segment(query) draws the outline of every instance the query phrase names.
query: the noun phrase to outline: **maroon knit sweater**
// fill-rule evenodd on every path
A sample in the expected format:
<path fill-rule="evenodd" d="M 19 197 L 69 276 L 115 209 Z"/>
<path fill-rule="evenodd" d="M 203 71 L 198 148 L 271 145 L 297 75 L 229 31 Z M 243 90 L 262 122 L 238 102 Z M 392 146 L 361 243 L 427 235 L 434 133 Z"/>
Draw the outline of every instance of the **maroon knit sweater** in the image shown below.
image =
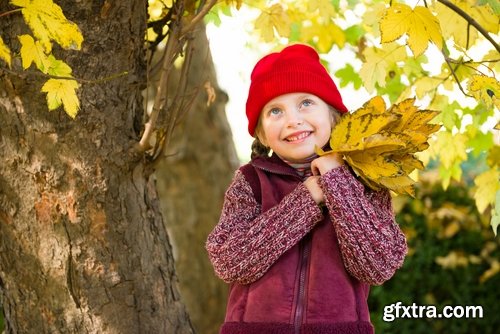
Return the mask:
<path fill-rule="evenodd" d="M 219 223 L 208 237 L 206 247 L 217 275 L 226 282 L 233 283 L 225 326 L 232 326 L 239 333 L 254 333 L 240 326 L 248 321 L 256 322 L 261 326 L 268 322 L 273 326 L 292 326 L 294 321 L 291 316 L 290 324 L 286 323 L 287 315 L 276 315 L 280 319 L 274 323 L 271 315 L 257 315 L 246 310 L 236 316 L 233 308 L 246 309 L 252 291 L 257 291 L 273 278 L 265 275 L 278 276 L 288 271 L 289 264 L 277 264 L 287 262 L 301 267 L 301 259 L 290 262 L 293 251 L 300 255 L 304 247 L 314 250 L 315 244 L 330 240 L 332 246 L 317 246 L 323 252 L 338 253 L 320 255 L 316 261 L 324 262 L 307 271 L 307 283 L 313 286 L 317 276 L 319 281 L 328 268 L 337 266 L 325 285 L 326 289 L 338 279 L 339 285 L 350 284 L 357 295 L 355 304 L 366 304 L 365 285 L 378 285 L 389 279 L 402 264 L 407 251 L 406 239 L 395 221 L 389 191 L 376 192 L 366 188 L 354 177 L 346 166 L 334 169 L 319 177 L 319 184 L 325 196 L 326 210 L 322 210 L 315 202 L 295 171 L 274 155 L 269 159 L 260 158 L 252 162 L 260 177 L 263 197 L 261 201 L 256 200 L 250 183 L 239 169 L 226 193 L 224 205 Z M 352 315 L 338 313 L 342 319 L 330 319 L 336 315 L 319 318 L 319 322 L 352 320 Z M 357 305 L 363 315 L 358 323 L 370 323 L 367 307 Z M 293 301 L 289 312 L 297 312 L 296 297 L 291 297 Z M 298 246 L 300 240 L 304 245 L 304 239 L 310 239 L 311 246 Z M 287 277 L 279 279 L 279 287 L 286 285 Z M 318 303 L 309 302 L 308 308 L 320 307 Z M 332 299 L 336 305 L 343 303 L 333 295 Z M 290 275 L 297 275 L 298 270 L 290 268 Z M 273 309 L 282 309 L 280 304 L 274 304 Z M 341 295 L 352 288 L 342 288 Z M 319 312 L 313 309 L 311 318 Z M 334 329 L 323 333 L 337 333 Z M 319 267 L 324 268 L 317 272 L 313 272 Z M 282 273 L 275 273 L 277 267 Z M 294 277 L 290 282 L 300 280 Z M 275 333 L 289 333 L 285 330 Z M 304 238 L 312 232 L 312 237 Z M 290 290 L 297 289 L 291 286 Z"/>

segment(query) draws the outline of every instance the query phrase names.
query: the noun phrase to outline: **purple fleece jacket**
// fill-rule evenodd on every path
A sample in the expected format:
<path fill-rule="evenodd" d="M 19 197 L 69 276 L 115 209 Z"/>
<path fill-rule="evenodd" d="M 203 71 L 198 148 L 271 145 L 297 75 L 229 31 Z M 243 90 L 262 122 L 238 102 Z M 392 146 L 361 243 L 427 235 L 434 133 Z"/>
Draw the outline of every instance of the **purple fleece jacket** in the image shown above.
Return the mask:
<path fill-rule="evenodd" d="M 249 179 L 239 169 L 226 193 L 224 205 L 219 223 L 208 237 L 206 247 L 217 275 L 226 282 L 231 283 L 225 321 L 220 333 L 242 334 L 259 333 L 373 333 L 367 303 L 369 285 L 378 285 L 389 279 L 402 264 L 407 251 L 406 239 L 394 219 L 389 191 L 376 192 L 364 187 L 345 166 L 334 169 L 320 177 L 319 184 L 325 195 L 325 208 L 320 208 L 314 201 L 294 169 L 274 155 L 269 158 L 259 158 L 252 160 L 251 164 L 255 170 L 255 177 Z M 261 189 L 257 197 L 253 193 L 255 189 Z"/>

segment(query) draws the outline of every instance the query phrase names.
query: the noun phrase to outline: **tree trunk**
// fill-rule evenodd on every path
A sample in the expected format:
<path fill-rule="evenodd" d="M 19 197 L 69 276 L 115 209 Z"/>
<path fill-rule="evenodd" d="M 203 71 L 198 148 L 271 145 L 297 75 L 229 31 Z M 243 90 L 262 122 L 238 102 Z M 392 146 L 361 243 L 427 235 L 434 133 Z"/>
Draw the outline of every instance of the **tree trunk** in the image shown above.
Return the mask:
<path fill-rule="evenodd" d="M 44 95 L 39 91 L 45 78 L 22 73 L 18 60 L 12 65 L 22 75 L 0 74 L 0 292 L 3 305 L 7 333 L 192 333 L 191 325 L 177 291 L 172 252 L 160 211 L 153 178 L 146 172 L 145 163 L 129 154 L 131 146 L 138 140 L 143 114 L 141 91 L 145 84 L 144 38 L 146 18 L 146 2 L 142 0 L 121 1 L 61 0 L 59 4 L 68 18 L 78 24 L 85 38 L 82 51 L 54 51 L 56 58 L 65 59 L 72 67 L 75 78 L 102 79 L 126 71 L 127 75 L 93 84 L 83 83 L 79 91 L 82 108 L 74 121 L 60 109 L 49 113 Z M 17 35 L 28 30 L 18 14 L 1 18 L 0 24 L 3 40 L 18 52 Z M 0 13 L 9 8 L 4 0 L 0 6 Z"/>
<path fill-rule="evenodd" d="M 207 236 L 218 221 L 221 211 L 224 193 L 239 163 L 232 139 L 232 135 L 225 114 L 226 94 L 218 88 L 214 65 L 211 56 L 204 26 L 200 24 L 193 41 L 194 51 L 189 74 L 188 91 L 195 89 L 199 90 L 193 106 L 182 123 L 175 130 L 173 139 L 168 148 L 167 157 L 161 163 L 156 172 L 161 204 L 167 223 L 167 227 L 173 243 L 176 270 L 179 276 L 181 294 L 197 332 L 201 334 L 217 334 L 224 317 L 227 295 L 227 288 L 225 283 L 215 276 L 204 247 Z M 207 107 L 208 96 L 203 84 L 208 81 L 216 92 L 216 100 Z"/>

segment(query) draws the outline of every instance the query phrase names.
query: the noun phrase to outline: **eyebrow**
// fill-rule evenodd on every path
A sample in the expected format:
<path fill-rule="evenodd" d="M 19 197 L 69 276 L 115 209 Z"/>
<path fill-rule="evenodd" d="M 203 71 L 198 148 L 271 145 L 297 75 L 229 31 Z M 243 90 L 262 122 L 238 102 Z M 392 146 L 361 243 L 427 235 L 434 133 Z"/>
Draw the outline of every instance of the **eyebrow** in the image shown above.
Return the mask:
<path fill-rule="evenodd" d="M 267 111 L 272 109 L 275 108 L 281 108 L 281 104 L 279 103 L 272 103 L 274 104 L 266 105 L 262 108 L 263 111 Z"/>

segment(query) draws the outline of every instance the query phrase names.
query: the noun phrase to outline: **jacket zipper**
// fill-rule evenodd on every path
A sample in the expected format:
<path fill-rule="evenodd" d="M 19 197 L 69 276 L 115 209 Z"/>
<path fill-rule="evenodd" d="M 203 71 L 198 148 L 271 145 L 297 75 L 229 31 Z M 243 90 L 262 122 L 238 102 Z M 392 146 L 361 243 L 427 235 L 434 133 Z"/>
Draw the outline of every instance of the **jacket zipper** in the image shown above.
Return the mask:
<path fill-rule="evenodd" d="M 300 257 L 299 285 L 297 291 L 297 305 L 295 309 L 294 326 L 295 330 L 295 334 L 300 334 L 301 326 L 303 322 L 305 307 L 306 283 L 310 250 L 310 235 L 308 234 L 303 238 Z"/>

